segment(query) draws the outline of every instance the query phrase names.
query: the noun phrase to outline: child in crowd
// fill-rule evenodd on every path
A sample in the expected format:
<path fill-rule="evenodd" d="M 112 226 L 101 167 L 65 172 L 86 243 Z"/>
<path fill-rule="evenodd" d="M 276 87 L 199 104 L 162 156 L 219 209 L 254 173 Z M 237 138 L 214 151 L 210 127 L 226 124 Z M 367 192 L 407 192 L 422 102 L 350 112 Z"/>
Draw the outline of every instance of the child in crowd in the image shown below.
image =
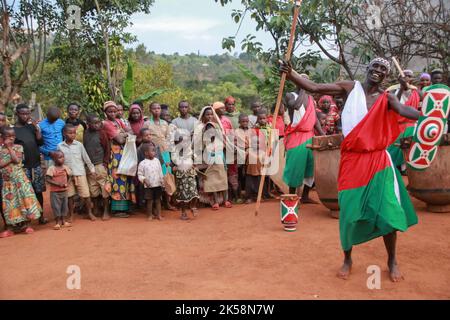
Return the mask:
<path fill-rule="evenodd" d="M 70 227 L 72 224 L 64 220 L 68 213 L 68 195 L 67 193 L 71 172 L 70 168 L 64 165 L 65 160 L 63 151 L 56 151 L 52 153 L 52 159 L 54 164 L 49 167 L 46 174 L 47 178 L 47 182 L 50 186 L 50 200 L 52 209 L 55 219 L 55 223 L 54 230 L 59 230 L 63 227 Z"/>
<path fill-rule="evenodd" d="M 197 215 L 196 203 L 199 197 L 197 189 L 196 174 L 193 163 L 193 155 L 190 138 L 190 133 L 186 131 L 184 135 L 181 131 L 175 134 L 175 149 L 172 153 L 172 161 L 174 165 L 173 169 L 176 180 L 176 192 L 174 196 L 175 200 L 181 207 L 181 220 L 189 220 L 185 209 L 189 208 L 195 218 Z"/>
<path fill-rule="evenodd" d="M 257 122 L 253 132 L 250 138 L 250 148 L 248 154 L 246 175 L 246 203 L 248 204 L 255 200 L 257 195 L 262 174 L 263 164 L 269 143 L 271 131 L 271 126 L 267 122 L 267 112 L 264 110 L 259 110 L 258 115 Z M 268 191 L 268 179 L 266 179 L 263 188 L 263 198 L 270 198 Z"/>
<path fill-rule="evenodd" d="M 249 146 L 249 137 L 250 133 L 249 129 L 250 123 L 249 116 L 242 112 L 239 116 L 239 127 L 236 131 L 235 143 L 236 147 L 236 157 L 238 165 L 239 183 L 239 193 L 240 195 L 242 190 L 245 190 L 246 170 L 246 162 L 247 154 Z"/>
<path fill-rule="evenodd" d="M 319 103 L 320 110 L 324 113 L 326 117 L 324 123 L 322 126 L 324 132 L 328 135 L 332 135 L 338 133 L 337 125 L 340 118 L 336 105 L 333 100 L 332 96 L 325 95 L 320 98 Z"/>
<path fill-rule="evenodd" d="M 79 195 L 85 202 L 88 213 L 88 217 L 94 222 L 96 219 L 92 212 L 92 202 L 90 196 L 89 186 L 86 175 L 85 165 L 87 165 L 94 180 L 96 177 L 95 168 L 90 159 L 83 145 L 79 142 L 75 140 L 76 136 L 76 128 L 70 124 L 66 124 L 63 131 L 65 141 L 58 144 L 58 150 L 63 152 L 65 157 L 65 164 L 70 168 L 73 176 L 68 185 L 68 203 L 70 220 L 73 221 L 74 217 L 73 215 L 74 211 L 74 196 Z"/>
<path fill-rule="evenodd" d="M 162 220 L 161 213 L 161 198 L 164 184 L 164 180 L 160 161 L 156 157 L 156 151 L 154 146 L 148 143 L 142 145 L 142 150 L 146 158 L 139 164 L 137 173 L 139 181 L 144 185 L 144 198 L 146 202 L 148 216 L 148 220 L 153 220 L 154 215 L 158 220 Z M 154 206 L 155 210 L 152 210 Z"/>
<path fill-rule="evenodd" d="M 149 128 L 145 127 L 141 129 L 139 134 L 141 143 L 137 149 L 138 165 L 145 159 L 144 149 L 144 145 L 149 144 L 155 147 L 156 157 L 162 165 L 164 163 L 161 154 L 159 147 L 155 145 L 152 141 L 151 136 L 151 132 Z M 137 175 L 135 179 L 136 193 L 137 203 L 139 207 L 145 207 L 146 201 L 144 198 L 144 189 L 143 185 L 139 180 Z"/>
<path fill-rule="evenodd" d="M 105 131 L 102 130 L 102 122 L 98 116 L 91 114 L 87 116 L 88 129 L 84 132 L 83 143 L 89 157 L 95 168 L 95 176 L 91 175 L 87 176 L 90 194 L 93 200 L 94 208 L 95 213 L 100 214 L 101 201 L 102 201 L 103 211 L 103 215 L 102 220 L 109 220 L 109 194 L 106 190 L 105 187 L 108 177 L 107 169 L 110 156 L 110 142 Z"/>
<path fill-rule="evenodd" d="M 317 112 L 316 110 L 317 118 L 321 126 L 324 131 L 326 130 L 326 119 L 327 115 L 322 112 Z M 315 128 L 315 135 L 320 135 L 320 133 Z"/>
<path fill-rule="evenodd" d="M 8 237 L 23 231 L 28 234 L 35 232 L 29 225 L 31 220 L 38 219 L 42 213 L 41 207 L 37 199 L 31 184 L 22 167 L 23 151 L 23 146 L 14 144 L 16 137 L 14 129 L 11 127 L 4 126 L 1 132 L 3 144 L 0 148 L 0 173 L 2 177 L 3 183 L 2 191 L 3 211 L 6 223 L 9 229 L 0 234 L 0 238 Z"/>

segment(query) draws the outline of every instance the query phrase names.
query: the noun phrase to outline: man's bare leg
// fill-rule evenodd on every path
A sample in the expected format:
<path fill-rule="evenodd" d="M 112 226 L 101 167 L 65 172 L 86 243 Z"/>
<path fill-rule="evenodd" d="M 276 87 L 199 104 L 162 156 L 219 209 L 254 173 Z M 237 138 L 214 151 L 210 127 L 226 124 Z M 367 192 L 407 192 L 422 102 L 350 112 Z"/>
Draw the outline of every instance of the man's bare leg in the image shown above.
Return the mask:
<path fill-rule="evenodd" d="M 396 259 L 396 244 L 397 234 L 395 231 L 383 237 L 383 238 L 388 255 L 388 263 L 389 273 L 391 281 L 396 282 L 397 282 L 404 279 L 398 267 Z"/>
<path fill-rule="evenodd" d="M 347 251 L 344 251 L 344 260 L 343 264 L 341 268 L 338 272 L 337 275 L 337 277 L 342 279 L 347 280 L 350 274 L 352 266 L 352 261 L 351 257 L 352 249 L 351 249 Z"/>
<path fill-rule="evenodd" d="M 88 217 L 89 217 L 91 221 L 95 221 L 96 219 L 96 218 L 92 211 L 92 202 L 90 197 L 86 197 L 88 198 L 84 198 L 85 204 L 87 208 L 88 213 Z"/>

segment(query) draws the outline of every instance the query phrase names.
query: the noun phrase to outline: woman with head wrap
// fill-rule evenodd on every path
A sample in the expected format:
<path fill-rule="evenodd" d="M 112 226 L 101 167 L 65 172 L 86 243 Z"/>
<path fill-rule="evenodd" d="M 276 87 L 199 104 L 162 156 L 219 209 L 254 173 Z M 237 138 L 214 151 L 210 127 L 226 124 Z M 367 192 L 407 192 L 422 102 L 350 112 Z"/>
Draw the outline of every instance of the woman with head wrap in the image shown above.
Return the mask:
<path fill-rule="evenodd" d="M 135 201 L 135 195 L 134 191 L 133 177 L 116 174 L 121 160 L 126 139 L 128 135 L 124 123 L 117 119 L 117 105 L 112 101 L 106 101 L 103 108 L 107 118 L 103 123 L 103 129 L 110 140 L 111 144 L 111 155 L 108 167 L 108 182 L 104 189 L 111 193 L 111 211 L 115 212 L 114 216 L 124 218 L 129 217 L 128 213 L 131 203 Z"/>
<path fill-rule="evenodd" d="M 420 76 L 419 81 L 419 88 L 421 91 L 426 87 L 430 85 L 431 85 L 431 78 L 430 74 L 426 73 L 422 73 Z"/>
<path fill-rule="evenodd" d="M 225 103 L 225 110 L 226 110 L 225 114 L 231 122 L 232 126 L 233 129 L 237 129 L 239 126 L 239 116 L 240 112 L 236 111 L 236 101 L 234 97 L 230 96 L 225 99 L 224 105 Z"/>
<path fill-rule="evenodd" d="M 141 107 L 137 104 L 133 103 L 130 107 L 129 112 L 129 116 L 128 120 L 133 134 L 137 136 L 136 143 L 139 146 L 141 142 L 140 131 L 144 126 L 144 118 L 143 113 Z"/>
<path fill-rule="evenodd" d="M 200 201 L 211 205 L 214 210 L 218 210 L 221 202 L 224 202 L 225 207 L 229 208 L 233 205 L 228 200 L 228 185 L 227 174 L 225 168 L 224 143 L 224 131 L 219 117 L 211 106 L 205 106 L 202 110 L 199 117 L 199 122 L 194 131 L 194 164 L 200 164 L 206 168 L 201 176 L 200 183 Z"/>

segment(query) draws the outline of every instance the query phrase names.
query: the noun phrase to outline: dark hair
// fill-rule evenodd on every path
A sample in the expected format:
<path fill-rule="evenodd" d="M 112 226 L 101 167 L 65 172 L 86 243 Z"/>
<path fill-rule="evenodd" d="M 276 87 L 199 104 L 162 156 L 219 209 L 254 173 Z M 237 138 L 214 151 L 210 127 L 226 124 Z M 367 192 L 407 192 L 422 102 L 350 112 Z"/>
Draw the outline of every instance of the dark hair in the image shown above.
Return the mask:
<path fill-rule="evenodd" d="M 153 143 L 143 143 L 141 146 L 141 150 L 144 154 L 150 150 L 152 149 L 155 150 L 155 147 Z"/>
<path fill-rule="evenodd" d="M 67 130 L 71 129 L 75 129 L 75 126 L 69 123 L 67 124 L 63 127 L 63 131 L 64 133 L 68 131 Z"/>
<path fill-rule="evenodd" d="M 1 128 L 0 131 L 1 136 L 4 136 L 7 132 L 11 131 L 15 133 L 14 128 L 9 126 L 5 126 Z"/>
<path fill-rule="evenodd" d="M 130 106 L 135 104 L 141 106 L 139 107 L 143 108 L 143 103 L 140 101 L 135 101 L 133 102 L 132 102 Z"/>
<path fill-rule="evenodd" d="M 262 107 L 262 103 L 258 101 L 255 101 L 251 103 L 251 109 L 253 109 L 253 108 L 258 106 Z"/>
<path fill-rule="evenodd" d="M 157 102 L 154 102 L 150 103 L 149 107 L 151 110 L 152 106 L 156 105 L 160 105 L 161 108 L 161 105 Z"/>
<path fill-rule="evenodd" d="M 267 115 L 267 110 L 264 108 L 262 109 L 257 112 L 257 116 L 263 115 Z"/>
<path fill-rule="evenodd" d="M 81 107 L 78 103 L 72 102 L 73 103 L 69 103 L 67 106 L 67 110 L 68 110 L 70 106 L 77 106 L 78 109 L 82 108 Z"/>
<path fill-rule="evenodd" d="M 244 118 L 249 116 L 248 115 L 244 113 L 240 113 L 238 120 L 239 121 L 240 121 Z"/>
<path fill-rule="evenodd" d="M 442 69 L 436 69 L 432 70 L 432 71 L 430 75 L 432 76 L 436 74 L 442 74 L 444 73 Z"/>
<path fill-rule="evenodd" d="M 23 109 L 30 109 L 28 105 L 24 103 L 21 103 L 17 105 L 15 109 L 16 112 Z"/>
<path fill-rule="evenodd" d="M 165 104 L 161 104 L 160 107 L 161 105 L 161 109 L 165 109 L 168 110 L 169 109 L 169 105 Z"/>
<path fill-rule="evenodd" d="M 150 131 L 150 129 L 146 127 L 144 127 L 140 129 L 139 134 L 141 136 L 145 133 L 143 132 Z"/>
<path fill-rule="evenodd" d="M 64 154 L 61 150 L 56 150 L 55 152 L 54 150 L 51 156 L 51 158 L 54 160 L 55 159 L 57 154 L 61 154 L 65 155 Z"/>
<path fill-rule="evenodd" d="M 178 106 L 179 108 L 182 103 L 187 103 L 189 106 L 189 102 L 185 100 L 182 100 L 178 103 Z"/>
<path fill-rule="evenodd" d="M 93 122 L 95 118 L 99 118 L 99 116 L 95 114 L 93 114 L 91 113 L 87 115 L 86 120 L 89 123 L 93 123 Z"/>

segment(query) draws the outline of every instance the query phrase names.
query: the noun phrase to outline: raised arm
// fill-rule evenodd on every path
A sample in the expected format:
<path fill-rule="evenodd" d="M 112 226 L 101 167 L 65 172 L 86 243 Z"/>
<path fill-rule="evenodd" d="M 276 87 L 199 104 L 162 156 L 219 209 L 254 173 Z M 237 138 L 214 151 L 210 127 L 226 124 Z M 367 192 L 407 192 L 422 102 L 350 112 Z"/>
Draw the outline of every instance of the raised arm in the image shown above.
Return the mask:
<path fill-rule="evenodd" d="M 305 78 L 301 76 L 294 70 L 289 62 L 285 62 L 283 61 L 280 65 L 280 72 L 283 72 L 287 74 L 287 79 L 293 82 L 297 87 L 305 90 L 311 93 L 316 93 L 326 95 L 339 95 L 346 96 L 352 89 L 354 85 L 352 81 L 342 81 L 334 83 L 319 84 Z"/>
<path fill-rule="evenodd" d="M 397 97 L 394 94 L 390 93 L 388 94 L 389 106 L 389 107 L 400 115 L 409 119 L 417 120 L 420 116 L 420 112 L 417 110 L 413 108 L 405 106 L 401 104 Z"/>

